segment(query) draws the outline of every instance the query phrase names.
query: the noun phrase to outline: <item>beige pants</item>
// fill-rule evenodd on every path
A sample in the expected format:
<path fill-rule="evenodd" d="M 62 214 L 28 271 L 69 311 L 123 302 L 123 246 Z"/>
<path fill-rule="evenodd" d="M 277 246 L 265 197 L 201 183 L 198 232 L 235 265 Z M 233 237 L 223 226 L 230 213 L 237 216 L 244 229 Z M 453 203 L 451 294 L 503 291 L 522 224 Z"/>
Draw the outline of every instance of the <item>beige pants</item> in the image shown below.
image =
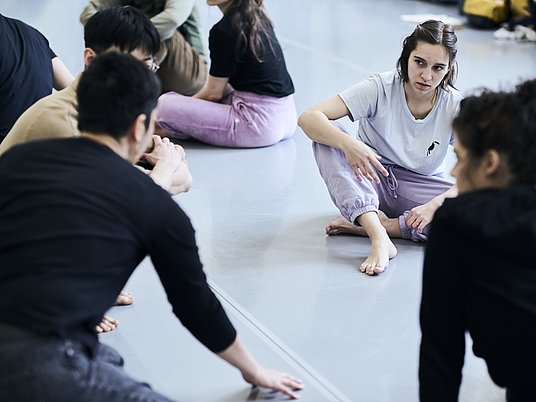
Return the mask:
<path fill-rule="evenodd" d="M 208 73 L 206 61 L 186 40 L 180 32 L 176 31 L 172 37 L 162 42 L 161 47 L 156 59 L 160 66 L 157 74 L 161 81 L 162 87 L 162 93 L 172 91 L 189 96 L 194 94 L 202 88 L 206 81 Z"/>

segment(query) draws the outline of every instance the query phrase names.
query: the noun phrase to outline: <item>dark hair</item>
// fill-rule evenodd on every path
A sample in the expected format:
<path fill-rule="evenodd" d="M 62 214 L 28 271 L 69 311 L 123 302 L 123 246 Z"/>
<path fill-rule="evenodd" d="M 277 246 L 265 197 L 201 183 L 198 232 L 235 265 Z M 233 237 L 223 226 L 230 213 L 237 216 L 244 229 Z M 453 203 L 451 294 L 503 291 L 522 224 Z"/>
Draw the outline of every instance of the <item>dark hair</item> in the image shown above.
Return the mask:
<path fill-rule="evenodd" d="M 156 75 L 149 70 L 144 63 L 128 54 L 122 54 L 115 52 L 107 52 L 95 58 L 87 69 L 82 73 L 77 90 L 78 108 L 78 130 L 93 133 L 101 133 L 112 136 L 116 139 L 123 137 L 139 115 L 143 114 L 147 116 L 145 127 L 149 127 L 151 113 L 155 109 L 160 91 L 160 84 Z"/>
<path fill-rule="evenodd" d="M 457 65 L 456 61 L 457 47 L 456 49 L 457 38 L 452 27 L 440 21 L 434 20 L 428 20 L 417 25 L 414 31 L 404 39 L 402 52 L 397 62 L 398 71 L 404 82 L 408 82 L 408 63 L 411 52 L 415 50 L 419 42 L 423 42 L 434 45 L 443 45 L 449 54 L 449 70 L 440 85 L 447 90 L 449 86 L 454 88 L 454 83 L 457 73 Z"/>
<path fill-rule="evenodd" d="M 485 89 L 480 95 L 470 96 L 462 100 L 459 113 L 452 123 L 457 139 L 468 152 L 469 160 L 476 162 L 482 157 L 487 150 L 493 149 L 497 151 L 505 161 L 508 168 L 512 183 L 536 183 L 536 79 L 519 84 L 514 92 L 493 92 Z"/>
<path fill-rule="evenodd" d="M 229 7 L 225 12 L 230 21 L 232 27 L 238 35 L 238 39 L 235 46 L 235 54 L 237 59 L 240 60 L 242 56 L 248 48 L 257 62 L 262 62 L 264 52 L 267 43 L 273 53 L 273 49 L 269 37 L 268 29 L 273 29 L 272 23 L 265 11 L 263 4 L 263 0 L 231 0 Z"/>
<path fill-rule="evenodd" d="M 119 6 L 114 6 L 101 9 L 86 22 L 84 29 L 84 33 L 85 47 L 93 49 L 95 53 L 99 54 L 115 46 L 122 52 L 131 52 L 137 49 L 141 50 L 152 56 L 156 55 L 160 47 L 160 37 L 154 25 L 146 15 L 141 11 L 135 8 L 128 6 L 123 7 Z"/>

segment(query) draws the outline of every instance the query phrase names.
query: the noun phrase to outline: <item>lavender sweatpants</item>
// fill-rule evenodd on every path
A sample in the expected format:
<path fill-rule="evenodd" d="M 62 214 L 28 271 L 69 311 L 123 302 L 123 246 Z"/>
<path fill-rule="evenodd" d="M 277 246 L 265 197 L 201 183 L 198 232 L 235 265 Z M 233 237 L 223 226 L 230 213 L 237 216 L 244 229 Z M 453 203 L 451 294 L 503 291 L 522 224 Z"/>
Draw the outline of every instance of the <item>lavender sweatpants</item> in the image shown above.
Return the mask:
<path fill-rule="evenodd" d="M 349 221 L 355 224 L 356 218 L 366 212 L 381 210 L 390 218 L 398 217 L 403 238 L 419 242 L 426 241 L 430 224 L 424 228 L 423 233 L 418 233 L 417 229 L 411 229 L 406 226 L 406 218 L 412 208 L 422 205 L 451 188 L 453 184 L 447 180 L 441 175 L 427 176 L 411 171 L 396 165 L 384 165 L 389 172 L 388 178 L 378 173 L 380 183 L 371 182 L 365 179 L 361 183 L 357 180 L 351 166 L 341 150 L 325 145 L 313 142 L 313 150 L 320 173 L 326 184 L 332 200 L 342 215 Z M 341 131 L 346 132 L 343 127 L 335 124 Z"/>
<path fill-rule="evenodd" d="M 188 97 L 172 92 L 164 94 L 159 98 L 157 123 L 173 136 L 180 139 L 195 139 L 208 144 L 234 148 L 249 148 L 269 146 L 292 136 L 296 130 L 297 120 L 295 103 L 292 95 L 280 98 L 239 91 L 232 91 L 218 102 L 214 102 Z"/>

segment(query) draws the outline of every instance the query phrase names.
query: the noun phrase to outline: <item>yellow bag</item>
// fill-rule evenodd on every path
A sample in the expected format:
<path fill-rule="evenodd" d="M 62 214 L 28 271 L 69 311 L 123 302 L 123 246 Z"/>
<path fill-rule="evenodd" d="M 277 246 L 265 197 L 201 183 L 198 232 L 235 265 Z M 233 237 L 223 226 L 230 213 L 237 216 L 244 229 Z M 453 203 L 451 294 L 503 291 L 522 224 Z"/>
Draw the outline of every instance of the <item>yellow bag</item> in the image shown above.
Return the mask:
<path fill-rule="evenodd" d="M 508 19 L 509 11 L 506 5 L 506 2 L 502 0 L 464 0 L 463 10 L 466 15 L 470 25 L 480 28 L 493 28 L 504 22 Z"/>
<path fill-rule="evenodd" d="M 495 28 L 513 16 L 515 17 L 528 14 L 528 0 L 511 0 L 507 1 L 501 0 L 465 0 L 463 6 L 463 11 L 467 18 L 469 25 L 477 28 L 488 29 Z"/>
<path fill-rule="evenodd" d="M 510 6 L 512 14 L 513 17 L 526 16 L 530 15 L 529 6 L 529 1 L 532 1 L 530 0 L 510 0 Z"/>

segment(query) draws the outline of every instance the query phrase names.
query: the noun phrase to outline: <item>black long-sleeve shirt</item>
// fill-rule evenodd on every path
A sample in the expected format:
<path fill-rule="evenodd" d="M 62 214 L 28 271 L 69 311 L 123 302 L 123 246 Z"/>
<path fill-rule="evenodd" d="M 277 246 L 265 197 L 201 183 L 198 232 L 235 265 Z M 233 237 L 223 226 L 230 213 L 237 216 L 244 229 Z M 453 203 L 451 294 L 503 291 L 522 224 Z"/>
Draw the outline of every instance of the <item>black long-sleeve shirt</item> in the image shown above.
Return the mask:
<path fill-rule="evenodd" d="M 518 185 L 502 190 L 487 189 L 464 194 L 455 199 L 448 200 L 436 213 L 431 229 L 424 262 L 423 289 L 420 318 L 422 334 L 419 372 L 421 401 L 446 402 L 457 401 L 465 350 L 465 330 L 472 337 L 474 354 L 485 360 L 491 377 L 495 383 L 512 391 L 520 401 L 536 401 L 536 187 L 532 185 Z"/>
<path fill-rule="evenodd" d="M 98 341 L 94 328 L 142 259 L 149 254 L 175 313 L 183 324 L 197 339 L 214 352 L 222 351 L 234 341 L 236 333 L 221 305 L 208 286 L 199 258 L 193 230 L 189 219 L 171 197 L 147 176 L 107 147 L 87 138 L 75 138 L 35 142 L 15 147 L 0 157 L 0 322 L 17 326 L 35 333 L 77 340 L 93 349 Z"/>

